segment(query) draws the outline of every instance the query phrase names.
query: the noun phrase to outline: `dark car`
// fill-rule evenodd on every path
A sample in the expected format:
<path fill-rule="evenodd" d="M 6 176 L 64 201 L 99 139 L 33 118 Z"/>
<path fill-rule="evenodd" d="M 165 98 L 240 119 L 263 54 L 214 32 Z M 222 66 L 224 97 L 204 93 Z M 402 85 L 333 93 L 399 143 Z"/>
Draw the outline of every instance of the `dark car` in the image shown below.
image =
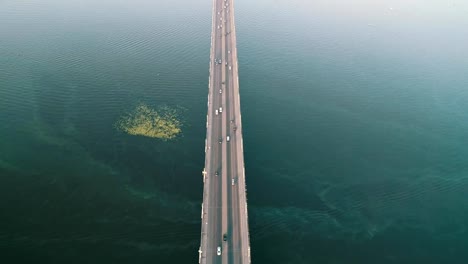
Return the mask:
<path fill-rule="evenodd" d="M 223 234 L 223 241 L 227 241 L 227 234 Z"/>

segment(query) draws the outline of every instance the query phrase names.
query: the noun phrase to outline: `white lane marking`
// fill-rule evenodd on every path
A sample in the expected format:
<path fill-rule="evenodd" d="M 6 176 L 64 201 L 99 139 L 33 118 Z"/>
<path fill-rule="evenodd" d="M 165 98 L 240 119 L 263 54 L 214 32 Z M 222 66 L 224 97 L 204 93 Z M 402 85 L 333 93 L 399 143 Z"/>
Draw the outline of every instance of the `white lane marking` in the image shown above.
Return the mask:
<path fill-rule="evenodd" d="M 202 202 L 201 207 L 202 207 L 201 212 L 201 219 L 203 219 L 203 204 Z"/>

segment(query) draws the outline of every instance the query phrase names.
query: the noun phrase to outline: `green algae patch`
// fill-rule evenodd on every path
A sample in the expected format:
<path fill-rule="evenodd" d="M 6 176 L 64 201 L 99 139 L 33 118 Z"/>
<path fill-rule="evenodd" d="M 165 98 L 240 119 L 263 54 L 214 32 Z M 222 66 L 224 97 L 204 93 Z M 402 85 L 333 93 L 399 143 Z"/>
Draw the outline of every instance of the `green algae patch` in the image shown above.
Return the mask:
<path fill-rule="evenodd" d="M 129 186 L 130 185 L 125 185 L 125 189 L 132 195 L 142 199 L 151 199 L 155 197 L 156 195 L 157 194 L 151 193 L 150 193 L 138 190 Z"/>
<path fill-rule="evenodd" d="M 116 124 L 116 128 L 128 134 L 138 136 L 142 136 L 167 140 L 173 139 L 181 133 L 181 123 L 178 116 L 177 110 L 166 107 L 161 107 L 156 110 L 151 108 L 146 105 L 141 103 L 131 112 L 126 114 L 119 119 Z"/>

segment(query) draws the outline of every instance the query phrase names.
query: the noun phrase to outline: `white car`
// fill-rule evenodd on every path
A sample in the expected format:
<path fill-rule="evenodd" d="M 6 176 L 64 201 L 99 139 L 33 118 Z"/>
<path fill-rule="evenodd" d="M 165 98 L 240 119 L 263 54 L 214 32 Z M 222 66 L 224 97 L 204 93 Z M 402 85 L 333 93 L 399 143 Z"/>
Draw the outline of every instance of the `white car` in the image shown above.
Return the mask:
<path fill-rule="evenodd" d="M 229 70 L 231 70 L 231 66 L 229 66 Z"/>
<path fill-rule="evenodd" d="M 215 115 L 218 115 L 218 110 L 216 108 L 215 112 Z"/>
<path fill-rule="evenodd" d="M 220 113 L 222 113 L 222 107 L 220 107 L 219 110 Z"/>
<path fill-rule="evenodd" d="M 230 137 L 228 135 L 226 139 L 227 141 L 228 143 L 230 141 Z"/>
<path fill-rule="evenodd" d="M 217 247 L 217 255 L 220 256 L 221 254 L 221 247 Z"/>
<path fill-rule="evenodd" d="M 232 184 L 234 187 L 235 184 L 235 180 L 233 178 L 232 180 Z"/>
<path fill-rule="evenodd" d="M 222 93 L 222 89 L 220 89 L 219 91 L 220 95 Z"/>

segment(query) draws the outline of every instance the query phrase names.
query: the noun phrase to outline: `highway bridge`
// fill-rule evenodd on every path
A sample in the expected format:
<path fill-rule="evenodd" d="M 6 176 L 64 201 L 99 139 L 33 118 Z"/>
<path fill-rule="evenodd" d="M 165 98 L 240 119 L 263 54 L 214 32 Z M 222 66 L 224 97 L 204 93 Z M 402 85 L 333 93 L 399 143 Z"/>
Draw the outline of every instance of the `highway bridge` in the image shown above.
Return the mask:
<path fill-rule="evenodd" d="M 213 0 L 210 61 L 209 66 L 210 71 L 208 100 L 207 129 L 205 144 L 205 167 L 202 172 L 204 184 L 202 211 L 201 244 L 199 250 L 199 263 L 207 264 L 220 263 L 227 263 L 246 264 L 250 263 L 250 249 L 247 206 L 241 118 L 235 24 L 233 0 Z"/>

